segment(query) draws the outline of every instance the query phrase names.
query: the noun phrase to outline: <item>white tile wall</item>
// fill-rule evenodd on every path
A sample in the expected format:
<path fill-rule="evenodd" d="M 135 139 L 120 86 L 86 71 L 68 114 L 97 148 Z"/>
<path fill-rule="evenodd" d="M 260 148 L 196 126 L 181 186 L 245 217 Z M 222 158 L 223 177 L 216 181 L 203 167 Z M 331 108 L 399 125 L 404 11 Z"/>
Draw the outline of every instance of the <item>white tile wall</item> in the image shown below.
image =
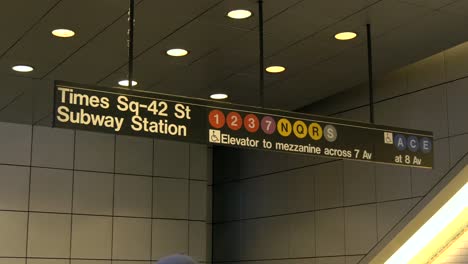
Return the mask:
<path fill-rule="evenodd" d="M 109 264 L 112 257 L 115 263 L 130 264 L 149 264 L 151 258 L 156 259 L 166 255 L 176 253 L 193 254 L 204 264 L 211 255 L 206 247 L 211 244 L 211 225 L 206 225 L 208 208 L 211 204 L 206 181 L 211 180 L 211 158 L 205 156 L 213 153 L 204 146 L 194 144 L 189 153 L 189 144 L 167 145 L 165 150 L 160 148 L 160 156 L 163 162 L 153 158 L 153 140 L 96 133 L 39 127 L 23 125 L 0 123 L 0 142 L 2 146 L 0 153 L 0 263 L 48 263 Z M 178 163 L 161 165 L 165 171 L 184 171 L 166 176 L 185 179 L 170 179 L 153 176 L 154 163 L 163 164 L 166 151 L 172 151 L 172 155 L 186 156 L 186 163 L 181 170 Z M 155 218 L 166 218 L 197 219 L 189 224 L 187 220 L 180 221 L 157 219 L 151 219 L 153 209 Z M 188 177 L 190 173 L 192 179 L 189 190 Z M 121 174 L 114 174 L 114 150 L 116 171 Z M 30 213 L 28 226 L 28 209 L 35 211 Z"/>
<path fill-rule="evenodd" d="M 439 53 L 415 63 L 407 67 L 408 79 L 408 90 L 413 91 L 439 84 L 445 81 L 445 66 L 444 62 L 445 58 L 444 53 Z"/>
<path fill-rule="evenodd" d="M 326 257 L 324 258 L 317 258 L 315 263 L 318 264 L 346 264 L 346 260 L 345 257 Z"/>
<path fill-rule="evenodd" d="M 319 209 L 337 207 L 343 205 L 343 161 L 338 161 L 319 165 L 314 167 L 315 181 L 315 194 L 316 208 Z"/>
<path fill-rule="evenodd" d="M 205 261 L 207 258 L 207 224 L 203 222 L 199 222 L 191 221 L 189 224 L 189 247 L 188 254 L 193 258 L 198 261 Z"/>
<path fill-rule="evenodd" d="M 386 165 L 376 164 L 376 168 L 377 198 L 378 201 L 384 201 L 398 199 L 407 198 L 411 197 L 411 183 L 410 168 L 404 167 L 399 167 L 391 165 Z"/>
<path fill-rule="evenodd" d="M 73 168 L 74 138 L 74 130 L 56 129 L 47 127 L 35 126 L 34 131 L 32 149 L 32 165 L 37 166 L 72 169 Z"/>
<path fill-rule="evenodd" d="M 207 180 L 208 176 L 211 170 L 211 160 L 209 160 L 209 150 L 208 146 L 204 145 L 196 144 L 190 144 L 190 158 L 189 162 L 190 172 L 190 179 Z M 184 175 L 182 171 L 181 176 Z"/>
<path fill-rule="evenodd" d="M 226 261 L 239 259 L 243 256 L 250 254 L 244 250 L 245 244 L 252 241 L 241 242 L 241 225 L 240 222 L 232 222 L 230 223 L 222 224 L 213 226 L 213 261 Z M 248 251 L 251 248 L 247 248 Z"/>
<path fill-rule="evenodd" d="M 375 165 L 370 163 L 366 163 L 346 160 L 344 163 L 344 201 L 345 205 L 351 205 L 375 202 L 376 200 L 376 188 L 375 181 L 376 175 L 375 170 Z"/>
<path fill-rule="evenodd" d="M 28 211 L 29 182 L 30 168 L 26 167 L 10 166 L 0 165 L 0 210 L 19 210 Z"/>
<path fill-rule="evenodd" d="M 120 216 L 149 217 L 151 217 L 151 211 L 152 183 L 152 177 L 146 177 L 127 175 L 123 175 L 117 174 L 115 177 L 114 209 L 114 214 Z"/>
<path fill-rule="evenodd" d="M 2 147 L 2 151 L 0 151 L 0 162 L 4 164 L 26 165 L 30 165 L 31 153 L 31 142 L 32 130 L 31 126 L 24 125 L 20 124 L 16 124 L 0 122 L 0 144 Z"/>
<path fill-rule="evenodd" d="M 287 246 L 287 241 L 289 241 L 289 217 L 285 216 L 286 217 L 274 217 L 249 220 L 242 223 L 241 235 L 242 239 L 241 248 L 241 259 L 266 259 L 270 258 L 274 259 L 281 258 L 285 258 L 289 255 L 289 250 Z"/>
<path fill-rule="evenodd" d="M 70 258 L 70 242 L 71 220 L 71 215 L 36 213 L 31 213 L 29 221 L 28 250 L 28 257 Z"/>
<path fill-rule="evenodd" d="M 104 173 L 88 172 L 76 171 L 74 176 L 73 205 L 73 212 L 83 214 L 112 215 L 113 205 L 113 186 L 114 174 Z"/>
<path fill-rule="evenodd" d="M 375 79 L 374 87 L 375 91 L 374 96 L 374 101 L 378 101 L 399 95 L 407 92 L 407 71 L 404 67 L 403 69 L 399 69 L 392 72 L 376 80 Z"/>
<path fill-rule="evenodd" d="M 240 219 L 241 215 L 241 188 L 239 182 L 234 182 L 232 183 L 224 184 L 214 187 L 213 199 L 214 205 L 213 217 L 214 221 L 229 220 L 233 220 Z"/>
<path fill-rule="evenodd" d="M 72 234 L 71 257 L 74 258 L 101 259 L 110 259 L 111 255 L 112 239 L 112 217 L 107 217 L 91 216 L 75 215 L 73 217 Z"/>
<path fill-rule="evenodd" d="M 283 213 L 287 211 L 288 200 L 284 198 L 288 196 L 286 187 L 287 179 L 283 174 L 275 174 L 268 177 L 260 177 L 247 180 L 242 182 L 241 216 L 244 218 L 248 218 L 262 216 L 275 215 Z"/>
<path fill-rule="evenodd" d="M 21 257 L 26 257 L 27 223 L 27 213 L 19 212 L 0 212 L 0 256 Z"/>
<path fill-rule="evenodd" d="M 112 259 L 138 260 L 147 260 L 151 258 L 151 219 L 124 218 L 116 217 L 114 218 L 113 237 L 113 250 Z"/>
<path fill-rule="evenodd" d="M 287 262 L 289 264 L 316 264 L 316 259 L 312 258 L 308 258 L 310 259 L 292 259 Z"/>
<path fill-rule="evenodd" d="M 76 136 L 75 169 L 84 170 L 108 172 L 114 172 L 114 157 L 115 137 L 114 135 L 84 131 L 77 131 Z M 99 152 L 95 150 L 99 148 Z"/>
<path fill-rule="evenodd" d="M 188 222 L 179 220 L 153 220 L 153 229 L 152 236 L 153 240 L 152 247 L 152 255 L 153 259 L 158 259 L 165 256 L 175 254 L 188 254 Z"/>
<path fill-rule="evenodd" d="M 467 119 L 468 105 L 467 101 L 468 95 L 468 88 L 467 90 L 468 83 L 468 79 L 464 79 L 447 85 L 448 114 L 449 128 L 450 135 L 457 135 L 468 132 L 468 124 Z"/>
<path fill-rule="evenodd" d="M 378 79 L 375 84 L 375 120 L 379 124 L 433 131 L 436 139 L 434 143 L 434 169 L 429 170 L 370 164 L 349 161 L 318 164 L 311 159 L 295 159 L 294 155 L 249 151 L 215 151 L 222 155 L 215 155 L 215 183 L 237 180 L 233 183 L 214 185 L 214 201 L 214 249 L 215 261 L 223 260 L 228 261 L 249 259 L 238 263 L 278 263 L 275 259 L 281 251 L 271 244 L 272 251 L 266 253 L 262 247 L 275 239 L 273 235 L 266 232 L 268 220 L 275 219 L 277 214 L 289 216 L 289 225 L 285 224 L 287 230 L 274 230 L 280 233 L 289 232 L 289 256 L 280 263 L 324 263 L 355 264 L 390 231 L 393 226 L 432 188 L 457 160 L 468 152 L 468 138 L 467 99 L 468 53 L 468 43 L 456 47 L 395 71 Z M 331 97 L 308 108 L 316 112 L 331 113 L 359 106 L 367 102 L 367 85 L 359 85 L 348 91 Z M 336 117 L 363 120 L 368 119 L 368 107 L 363 107 L 341 113 Z M 303 215 L 290 213 L 303 212 L 312 216 L 307 220 L 299 217 Z M 311 255 L 318 257 L 309 259 L 293 259 Z M 239 222 L 222 223 L 241 218 Z"/>
<path fill-rule="evenodd" d="M 25 259 L 21 258 L 0 258 L 0 264 L 25 264 Z"/>
<path fill-rule="evenodd" d="M 433 169 L 429 169 L 411 168 L 411 174 L 412 184 L 411 182 L 413 196 L 421 196 L 426 194 L 439 180 L 450 168 L 450 158 L 449 141 L 447 138 L 438 140 L 433 142 L 434 156 L 434 165 Z"/>
<path fill-rule="evenodd" d="M 405 96 L 405 100 L 407 104 L 404 109 L 392 109 L 391 111 L 397 110 L 403 112 L 405 120 L 407 120 L 408 124 L 405 128 L 410 128 L 431 131 L 434 133 L 434 138 L 442 138 L 448 136 L 447 103 L 447 95 L 445 90 L 445 86 L 439 86 L 442 88 L 425 90 Z"/>
<path fill-rule="evenodd" d="M 359 264 L 360 260 L 364 257 L 362 256 L 346 256 L 345 263 L 348 264 Z"/>
<path fill-rule="evenodd" d="M 446 64 L 447 80 L 453 80 L 458 78 L 465 77 L 468 73 L 468 43 L 463 43 L 444 52 L 445 56 Z M 451 5 L 455 8 L 455 5 Z"/>
<path fill-rule="evenodd" d="M 69 260 L 53 259 L 28 259 L 27 262 L 27 264 L 68 264 L 69 262 Z"/>
<path fill-rule="evenodd" d="M 416 203 L 419 199 L 406 199 L 406 200 L 387 202 L 377 204 L 377 217 L 378 235 L 378 239 L 381 240 L 398 222 Z"/>
<path fill-rule="evenodd" d="M 343 207 L 338 209 L 324 210 L 316 212 L 316 256 L 324 256 L 345 255 L 345 234 L 344 211 Z"/>
<path fill-rule="evenodd" d="M 463 134 L 465 135 L 455 136 L 457 137 L 452 137 L 449 139 L 450 149 L 450 162 L 451 166 L 452 166 L 458 162 L 468 151 L 468 134 Z"/>
<path fill-rule="evenodd" d="M 155 179 L 154 188 L 155 190 L 153 206 L 154 206 L 153 212 L 155 217 L 164 218 L 168 218 L 187 219 L 188 215 L 188 211 L 189 187 L 188 181 L 184 179 L 175 179 L 159 178 Z"/>
<path fill-rule="evenodd" d="M 289 171 L 282 173 L 282 177 L 287 181 L 287 194 L 288 192 L 287 200 L 288 204 L 287 205 L 286 211 L 281 213 L 290 212 L 302 212 L 309 211 L 315 209 L 315 172 L 313 167 L 306 167 L 295 170 Z"/>
<path fill-rule="evenodd" d="M 311 213 L 294 214 L 289 217 L 290 225 L 289 251 L 289 257 L 292 258 L 311 257 L 315 256 L 316 238 L 315 231 L 315 212 L 309 212 Z"/>
<path fill-rule="evenodd" d="M 33 211 L 49 212 L 70 213 L 72 204 L 72 192 L 73 172 L 69 170 L 46 169 L 40 168 L 32 168 L 31 174 L 30 209 Z"/>
<path fill-rule="evenodd" d="M 345 208 L 345 223 L 346 255 L 367 254 L 372 247 L 377 243 L 377 211 L 375 204 L 368 205 L 349 207 Z"/>
<path fill-rule="evenodd" d="M 152 175 L 153 157 L 153 140 L 148 138 L 143 138 L 128 136 L 117 136 L 116 140 L 115 167 L 115 172 L 120 173 L 142 175 Z"/>
<path fill-rule="evenodd" d="M 175 141 L 155 140 L 154 149 L 155 156 L 154 157 L 154 175 L 159 176 L 178 178 L 188 178 L 190 167 L 189 169 L 190 154 L 189 150 L 190 146 L 189 144 Z M 193 160 L 196 162 L 201 160 Z M 193 168 L 195 171 L 196 167 Z"/>
<path fill-rule="evenodd" d="M 111 261 L 101 260 L 71 260 L 71 264 L 111 264 Z"/>
<path fill-rule="evenodd" d="M 190 205 L 189 206 L 189 219 L 194 220 L 203 220 L 207 219 L 207 186 L 206 182 L 196 181 L 190 181 L 190 189 L 189 191 L 190 195 L 189 200 Z"/>

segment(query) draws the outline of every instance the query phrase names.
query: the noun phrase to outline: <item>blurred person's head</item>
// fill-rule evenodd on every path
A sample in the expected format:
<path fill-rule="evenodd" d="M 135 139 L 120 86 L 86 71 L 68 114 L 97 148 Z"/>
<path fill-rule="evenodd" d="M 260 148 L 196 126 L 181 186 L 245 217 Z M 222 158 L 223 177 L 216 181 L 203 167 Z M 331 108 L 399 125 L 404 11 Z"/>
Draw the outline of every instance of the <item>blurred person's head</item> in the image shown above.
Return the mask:
<path fill-rule="evenodd" d="M 197 262 L 190 257 L 185 255 L 177 254 L 176 255 L 172 255 L 164 257 L 155 263 L 158 264 L 198 264 L 198 262 Z"/>

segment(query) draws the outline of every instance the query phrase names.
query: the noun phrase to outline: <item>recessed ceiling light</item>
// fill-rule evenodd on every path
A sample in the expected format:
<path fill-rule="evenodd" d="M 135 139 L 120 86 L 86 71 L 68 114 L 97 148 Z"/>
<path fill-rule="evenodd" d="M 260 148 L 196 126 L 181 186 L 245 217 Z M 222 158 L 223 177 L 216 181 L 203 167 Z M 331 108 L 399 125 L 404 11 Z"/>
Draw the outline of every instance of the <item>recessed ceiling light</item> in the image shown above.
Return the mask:
<path fill-rule="evenodd" d="M 69 38 L 74 36 L 75 34 L 75 32 L 69 29 L 56 29 L 52 31 L 52 34 L 57 37 L 64 38 Z"/>
<path fill-rule="evenodd" d="M 31 66 L 27 65 L 16 65 L 12 67 L 13 70 L 19 72 L 30 72 L 34 70 L 35 69 Z"/>
<path fill-rule="evenodd" d="M 270 66 L 266 68 L 266 71 L 270 73 L 280 73 L 285 71 L 286 69 L 285 67 L 281 66 Z"/>
<path fill-rule="evenodd" d="M 218 100 L 222 100 L 228 98 L 228 95 L 223 93 L 216 93 L 214 94 L 213 94 L 209 97 L 212 99 Z"/>
<path fill-rule="evenodd" d="M 187 50 L 179 48 L 173 48 L 175 49 L 170 49 L 166 51 L 166 54 L 170 56 L 178 57 L 185 56 L 189 53 Z"/>
<path fill-rule="evenodd" d="M 249 18 L 252 14 L 252 12 L 248 10 L 240 9 L 236 9 L 238 10 L 233 10 L 229 12 L 228 12 L 227 16 L 233 19 L 244 19 Z"/>
<path fill-rule="evenodd" d="M 118 82 L 119 85 L 127 87 L 129 86 L 129 81 L 127 80 L 122 80 Z M 136 86 L 138 83 L 136 81 L 132 80 L 132 86 Z"/>
<path fill-rule="evenodd" d="M 349 40 L 353 39 L 357 37 L 357 33 L 353 32 L 340 32 L 335 35 L 335 39 L 340 40 Z"/>

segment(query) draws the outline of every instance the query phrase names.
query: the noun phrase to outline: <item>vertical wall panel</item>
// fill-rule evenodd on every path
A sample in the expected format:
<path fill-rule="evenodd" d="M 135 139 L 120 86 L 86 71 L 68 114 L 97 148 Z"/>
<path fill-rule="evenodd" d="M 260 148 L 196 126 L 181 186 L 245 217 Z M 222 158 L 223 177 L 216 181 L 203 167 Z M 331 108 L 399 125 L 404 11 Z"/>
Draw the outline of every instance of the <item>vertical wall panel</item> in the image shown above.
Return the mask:
<path fill-rule="evenodd" d="M 2 147 L 2 151 L 0 151 L 0 162 L 4 164 L 26 165 L 30 165 L 31 149 L 31 137 L 32 131 L 31 126 L 20 124 L 16 124 L 0 122 L 0 144 Z"/>
<path fill-rule="evenodd" d="M 375 121 L 379 124 L 433 131 L 436 139 L 434 143 L 434 169 L 430 170 L 318 158 L 263 152 L 234 150 L 230 152 L 225 148 L 215 148 L 215 163 L 213 192 L 214 196 L 214 261 L 242 263 L 324 263 L 355 264 L 372 249 L 445 174 L 455 162 L 468 152 L 467 85 L 468 72 L 467 67 L 468 43 L 456 47 L 395 71 L 375 80 Z M 368 121 L 368 107 L 362 107 L 368 100 L 367 84 L 362 84 L 305 108 L 314 110 L 314 113 L 338 113 L 336 117 Z M 282 228 L 279 224 L 273 232 L 287 235 L 289 240 L 282 245 L 289 248 L 288 257 L 278 261 L 282 251 L 266 241 L 275 241 L 275 236 L 267 232 L 269 221 L 274 221 L 279 215 L 290 218 Z M 264 244 L 270 245 L 270 252 L 264 252 Z"/>
<path fill-rule="evenodd" d="M 161 257 L 177 253 L 192 254 L 202 263 L 207 263 L 211 258 L 208 248 L 211 244 L 211 227 L 207 212 L 211 210 L 211 197 L 208 193 L 208 182 L 211 178 L 212 152 L 206 146 L 194 145 L 189 153 L 190 143 L 169 143 L 163 148 L 153 147 L 153 139 L 122 136 L 35 126 L 0 123 L 0 215 L 0 263 L 38 263 L 108 264 L 112 263 L 131 264 L 149 264 Z M 175 156 L 183 156 L 184 162 L 172 162 Z M 160 175 L 153 172 L 158 168 L 165 172 Z"/>

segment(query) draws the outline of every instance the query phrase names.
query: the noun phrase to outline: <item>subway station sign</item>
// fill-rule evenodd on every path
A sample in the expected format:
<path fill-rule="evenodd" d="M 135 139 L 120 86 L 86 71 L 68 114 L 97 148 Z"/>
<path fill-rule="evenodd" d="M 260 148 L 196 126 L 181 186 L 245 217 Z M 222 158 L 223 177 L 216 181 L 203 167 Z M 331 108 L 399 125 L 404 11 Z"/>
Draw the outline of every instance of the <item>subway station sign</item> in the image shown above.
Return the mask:
<path fill-rule="evenodd" d="M 310 155 L 425 168 L 433 168 L 433 134 L 429 132 L 370 124 L 328 117 L 225 103 L 207 100 L 128 89 L 90 86 L 57 81 L 54 88 L 54 113 L 53 122 L 55 127 L 86 130 L 126 135 L 130 135 L 207 144 Z"/>

